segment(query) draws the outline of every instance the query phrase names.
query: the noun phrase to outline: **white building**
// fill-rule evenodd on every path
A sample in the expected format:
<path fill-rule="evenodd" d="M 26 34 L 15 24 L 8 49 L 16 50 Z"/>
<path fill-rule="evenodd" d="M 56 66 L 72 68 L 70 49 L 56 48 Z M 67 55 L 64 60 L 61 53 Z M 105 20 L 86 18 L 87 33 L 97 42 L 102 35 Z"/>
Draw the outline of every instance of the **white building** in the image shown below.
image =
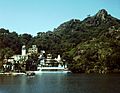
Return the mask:
<path fill-rule="evenodd" d="M 33 47 L 28 49 L 28 53 L 27 54 L 26 50 L 27 52 L 26 47 L 27 46 L 23 45 L 21 51 L 21 55 L 15 55 L 10 58 L 15 59 L 13 60 L 17 62 L 18 61 L 21 63 L 25 62 L 28 58 L 28 55 L 35 53 L 38 53 L 38 49 L 36 45 L 32 45 L 32 46 Z"/>
<path fill-rule="evenodd" d="M 14 59 L 14 61 L 22 63 L 28 59 L 28 55 L 13 55 L 15 56 L 10 57 Z"/>
<path fill-rule="evenodd" d="M 36 53 L 37 54 L 38 53 L 38 49 L 36 45 L 32 45 L 32 46 L 33 47 L 28 49 L 28 54 L 31 54 Z"/>
<path fill-rule="evenodd" d="M 22 47 L 22 56 L 26 55 L 26 46 L 24 44 Z"/>
<path fill-rule="evenodd" d="M 10 62 L 13 64 L 14 64 L 14 60 L 16 62 L 18 62 L 22 63 L 28 59 L 28 55 L 26 53 L 26 49 L 25 45 L 23 45 L 21 51 L 21 55 L 14 55 L 9 59 L 7 60 Z"/>

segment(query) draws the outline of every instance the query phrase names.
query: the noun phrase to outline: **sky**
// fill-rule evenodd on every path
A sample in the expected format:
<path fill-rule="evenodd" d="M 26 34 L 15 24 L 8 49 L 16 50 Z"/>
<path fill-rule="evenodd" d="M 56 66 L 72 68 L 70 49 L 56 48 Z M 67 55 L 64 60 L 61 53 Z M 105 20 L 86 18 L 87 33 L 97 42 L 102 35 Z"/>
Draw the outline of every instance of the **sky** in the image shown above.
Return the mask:
<path fill-rule="evenodd" d="M 108 13 L 117 18 L 120 19 L 120 0 L 0 0 L 0 28 L 2 28 L 9 29 L 11 33 L 12 32 L 14 31 L 18 33 L 18 34 L 22 34 L 26 33 L 30 34 L 34 36 L 39 32 L 53 31 L 53 29 L 58 27 L 61 24 L 72 19 L 77 19 L 82 20 L 88 16 L 86 15 L 95 15 L 98 11 L 102 9 L 106 9 L 108 12 Z"/>

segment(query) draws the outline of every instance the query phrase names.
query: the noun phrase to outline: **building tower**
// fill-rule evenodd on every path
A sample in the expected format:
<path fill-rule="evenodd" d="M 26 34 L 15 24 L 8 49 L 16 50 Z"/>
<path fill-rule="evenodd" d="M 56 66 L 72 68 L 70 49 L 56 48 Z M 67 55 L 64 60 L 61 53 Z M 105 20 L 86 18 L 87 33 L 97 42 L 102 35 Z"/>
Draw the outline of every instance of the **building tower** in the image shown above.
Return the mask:
<path fill-rule="evenodd" d="M 60 55 L 58 55 L 57 60 L 59 63 L 61 60 L 61 59 Z"/>
<path fill-rule="evenodd" d="M 22 55 L 26 55 L 26 48 L 24 44 L 22 47 Z"/>

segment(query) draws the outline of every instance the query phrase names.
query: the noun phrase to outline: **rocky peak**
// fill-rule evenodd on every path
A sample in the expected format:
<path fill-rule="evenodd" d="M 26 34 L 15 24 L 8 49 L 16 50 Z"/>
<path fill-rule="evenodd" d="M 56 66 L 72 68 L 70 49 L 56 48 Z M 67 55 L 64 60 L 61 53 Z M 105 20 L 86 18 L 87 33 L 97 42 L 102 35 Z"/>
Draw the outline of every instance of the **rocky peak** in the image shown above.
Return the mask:
<path fill-rule="evenodd" d="M 96 17 L 98 17 L 102 19 L 103 20 L 107 19 L 106 18 L 107 15 L 108 17 L 108 14 L 106 10 L 104 9 L 103 9 L 99 10 L 99 11 L 96 15 Z"/>

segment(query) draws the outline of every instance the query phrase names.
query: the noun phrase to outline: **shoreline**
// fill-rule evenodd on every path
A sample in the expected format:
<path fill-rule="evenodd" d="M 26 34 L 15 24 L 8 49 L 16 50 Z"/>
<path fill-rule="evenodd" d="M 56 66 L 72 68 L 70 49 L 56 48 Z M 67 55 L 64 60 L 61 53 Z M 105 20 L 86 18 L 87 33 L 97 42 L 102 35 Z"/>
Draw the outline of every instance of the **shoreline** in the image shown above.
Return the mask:
<path fill-rule="evenodd" d="M 70 71 L 30 71 L 31 72 L 35 73 L 35 75 L 38 75 L 44 73 L 70 73 Z M 15 72 L 6 72 L 4 73 L 0 72 L 0 75 L 14 75 L 12 76 L 21 75 L 26 75 L 26 73 L 23 73 L 19 72 L 21 73 Z M 29 71 L 28 71 L 28 72 L 29 72 Z"/>
<path fill-rule="evenodd" d="M 25 73 L 21 73 L 13 72 L 6 72 L 4 73 L 0 73 L 0 75 L 25 75 Z"/>

